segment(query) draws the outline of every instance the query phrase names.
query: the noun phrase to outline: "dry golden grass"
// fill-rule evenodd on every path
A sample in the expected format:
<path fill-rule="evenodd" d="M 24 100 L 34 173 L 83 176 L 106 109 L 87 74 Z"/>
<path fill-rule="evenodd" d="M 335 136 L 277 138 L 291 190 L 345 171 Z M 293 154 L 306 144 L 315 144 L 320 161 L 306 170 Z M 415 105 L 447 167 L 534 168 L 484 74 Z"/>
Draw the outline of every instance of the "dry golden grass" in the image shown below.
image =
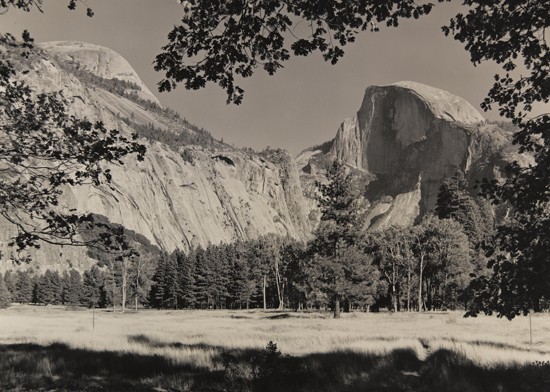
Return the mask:
<path fill-rule="evenodd" d="M 359 313 L 344 314 L 341 320 L 333 320 L 328 313 L 302 313 L 267 311 L 165 311 L 147 310 L 122 314 L 110 311 L 95 311 L 95 329 L 92 328 L 93 312 L 87 309 L 67 310 L 61 307 L 14 306 L 0 312 L 0 347 L 6 347 L 13 351 L 25 346 L 25 351 L 34 352 L 42 347 L 67 350 L 74 350 L 77 360 L 86 353 L 112 353 L 116 356 L 126 355 L 130 358 L 150 358 L 147 366 L 161 360 L 165 362 L 157 371 L 140 379 L 139 385 L 153 386 L 160 382 L 158 375 L 175 365 L 179 369 L 200 369 L 201 374 L 217 374 L 224 371 L 221 359 L 223 352 L 237 351 L 262 352 L 268 341 L 276 342 L 281 352 L 297 358 L 308 358 L 308 366 L 322 366 L 324 358 L 341 356 L 342 361 L 350 360 L 349 355 L 358 355 L 377 369 L 395 359 L 395 353 L 406 353 L 416 361 L 430 361 L 435 353 L 448 352 L 477 369 L 519 368 L 538 362 L 550 362 L 550 314 L 535 315 L 532 319 L 533 345 L 529 341 L 529 318 L 520 317 L 512 321 L 485 316 L 465 319 L 460 312 L 440 313 L 369 314 Z M 67 377 L 59 369 L 66 369 L 68 358 L 55 359 L 45 356 L 32 365 L 33 371 L 59 389 L 59 378 Z M 183 373 L 174 371 L 170 384 L 173 390 L 192 390 L 195 382 Z M 14 385 L 21 380 L 21 370 L 4 381 L 4 385 Z M 20 368 L 23 360 L 10 357 Z M 364 373 L 349 373 L 356 379 Z M 418 374 L 400 370 L 398 374 Z M 93 358 L 93 364 L 106 359 Z"/>
<path fill-rule="evenodd" d="M 478 364 L 524 363 L 550 360 L 550 314 L 535 315 L 532 319 L 533 345 L 529 344 L 529 318 L 519 317 L 511 321 L 494 317 L 463 318 L 461 312 L 439 313 L 369 313 L 344 314 L 341 320 L 333 320 L 328 313 L 301 313 L 266 311 L 165 311 L 147 310 L 122 314 L 95 310 L 95 330 L 92 330 L 92 310 L 66 310 L 62 307 L 16 306 L 0 312 L 0 343 L 34 343 L 42 345 L 62 343 L 74 348 L 102 351 L 106 350 L 166 356 L 181 363 L 213 367 L 211 359 L 217 352 L 227 349 L 262 349 L 269 340 L 276 342 L 281 352 L 295 356 L 348 350 L 360 353 L 385 354 L 397 348 L 411 348 L 423 359 L 431 350 L 442 348 L 460 352 Z M 150 344 L 135 338 L 140 336 L 149 338 Z"/>

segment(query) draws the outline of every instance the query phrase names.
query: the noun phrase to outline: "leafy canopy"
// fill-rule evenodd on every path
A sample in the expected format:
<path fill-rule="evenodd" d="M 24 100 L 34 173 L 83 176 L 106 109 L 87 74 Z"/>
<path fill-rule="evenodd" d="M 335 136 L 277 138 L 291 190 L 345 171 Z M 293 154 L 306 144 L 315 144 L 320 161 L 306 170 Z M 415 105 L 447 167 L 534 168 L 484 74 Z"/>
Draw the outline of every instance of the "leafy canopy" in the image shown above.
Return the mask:
<path fill-rule="evenodd" d="M 378 25 L 382 23 L 390 27 L 398 26 L 400 19 L 417 18 L 430 13 L 433 3 L 418 4 L 413 0 L 348 0 L 344 1 L 308 0 L 191 0 L 182 2 L 185 13 L 180 25 L 175 26 L 168 36 L 169 42 L 155 60 L 155 70 L 165 72 L 165 79 L 159 83 L 159 91 L 170 91 L 183 81 L 187 89 L 201 89 L 209 82 L 216 83 L 227 92 L 227 103 L 241 104 L 244 92 L 234 79 L 250 77 L 259 66 L 271 76 L 292 56 L 306 56 L 315 51 L 322 53 L 324 59 L 334 64 L 344 55 L 344 46 L 354 42 L 359 31 L 379 31 Z"/>
<path fill-rule="evenodd" d="M 0 0 L 0 14 L 6 13 L 10 8 L 14 8 L 29 12 L 34 8 L 35 8 L 41 12 L 43 12 L 42 8 L 43 0 Z M 77 6 L 77 3 L 84 3 L 84 0 L 68 0 L 68 8 L 71 10 L 75 10 Z M 87 16 L 92 17 L 94 14 L 91 8 L 87 7 L 86 12 Z"/>
<path fill-rule="evenodd" d="M 18 232 L 11 244 L 22 250 L 28 247 L 40 247 L 40 241 L 60 245 L 97 245 L 117 252 L 128 250 L 123 231 L 95 221 L 91 214 L 79 214 L 59 204 L 64 187 L 89 184 L 96 186 L 111 182 L 111 174 L 107 164 L 121 164 L 126 156 L 136 153 L 138 160 L 143 160 L 146 148 L 137 142 L 137 134 L 129 137 L 120 134 L 118 130 L 108 130 L 102 122 L 94 122 L 70 114 L 67 108 L 67 101 L 61 92 L 39 93 L 32 90 L 23 78 L 32 70 L 28 66 L 38 61 L 40 57 L 29 34 L 25 29 L 22 43 L 9 34 L 0 35 L 0 174 L 0 215 L 17 227 Z M 41 10 L 42 0 L 0 0 L 0 12 L 5 13 L 12 7 L 27 11 L 35 7 Z M 86 241 L 81 239 L 83 233 L 96 233 L 94 237 Z M 69 8 L 74 9 L 77 2 L 69 1 Z"/>
<path fill-rule="evenodd" d="M 550 114 L 546 112 L 535 116 L 531 114 L 534 107 L 548 104 L 550 97 L 550 52 L 546 37 L 546 31 L 550 25 L 550 2 L 542 0 L 532 1 L 501 0 L 497 1 L 467 0 L 463 3 L 471 7 L 468 13 L 457 15 L 443 31 L 464 43 L 473 63 L 477 64 L 483 61 L 493 61 L 501 65 L 505 75 L 495 75 L 495 82 L 482 106 L 486 111 L 494 105 L 503 116 L 511 120 L 519 129 L 514 135 L 514 142 L 522 153 L 528 153 L 534 161 L 527 165 L 517 161 L 509 165 L 506 181 L 500 182 L 485 182 L 483 190 L 495 203 L 507 205 L 512 210 L 507 222 L 499 227 L 491 253 L 490 265 L 493 269 L 492 276 L 479 278 L 477 282 L 477 293 L 478 301 L 471 313 L 475 315 L 481 311 L 511 318 L 517 315 L 540 309 L 541 300 L 550 298 L 550 283 L 547 278 L 550 272 L 550 137 Z"/>

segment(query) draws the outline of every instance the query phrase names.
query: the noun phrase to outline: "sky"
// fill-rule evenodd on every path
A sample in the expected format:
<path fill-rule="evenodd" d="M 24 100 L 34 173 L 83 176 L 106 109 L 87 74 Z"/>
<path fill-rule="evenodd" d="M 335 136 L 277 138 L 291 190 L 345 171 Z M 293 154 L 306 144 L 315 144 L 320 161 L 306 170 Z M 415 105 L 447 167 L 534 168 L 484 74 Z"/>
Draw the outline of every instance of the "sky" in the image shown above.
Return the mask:
<path fill-rule="evenodd" d="M 245 90 L 244 102 L 240 105 L 226 105 L 226 93 L 216 85 L 197 91 L 188 91 L 182 86 L 169 93 L 158 93 L 157 86 L 163 75 L 153 70 L 153 60 L 167 41 L 167 34 L 184 16 L 183 8 L 174 0 L 88 0 L 84 2 L 96 13 L 92 19 L 85 15 L 85 5 L 74 11 L 67 10 L 68 0 L 44 0 L 43 14 L 35 10 L 29 13 L 12 10 L 0 16 L 0 32 L 10 32 L 17 36 L 26 28 L 38 42 L 62 40 L 89 42 L 111 48 L 127 59 L 147 86 L 156 94 L 162 104 L 177 111 L 191 122 L 210 131 L 215 137 L 237 146 L 261 149 L 267 146 L 283 148 L 294 154 L 308 147 L 332 139 L 343 120 L 354 115 L 360 107 L 365 89 L 370 85 L 385 85 L 404 80 L 416 81 L 446 90 L 464 98 L 478 108 L 493 82 L 493 75 L 500 70 L 495 64 L 482 64 L 474 67 L 462 45 L 442 33 L 441 28 L 459 11 L 466 12 L 457 0 L 450 3 L 437 4 L 431 14 L 419 20 L 404 20 L 398 28 L 383 28 L 377 33 L 366 32 L 359 35 L 357 41 L 345 48 L 346 56 L 335 65 L 324 62 L 319 53 L 293 59 L 285 63 L 285 68 L 270 76 L 260 69 L 250 78 L 239 83 Z M 498 115 L 489 113 L 484 116 L 495 119 Z"/>

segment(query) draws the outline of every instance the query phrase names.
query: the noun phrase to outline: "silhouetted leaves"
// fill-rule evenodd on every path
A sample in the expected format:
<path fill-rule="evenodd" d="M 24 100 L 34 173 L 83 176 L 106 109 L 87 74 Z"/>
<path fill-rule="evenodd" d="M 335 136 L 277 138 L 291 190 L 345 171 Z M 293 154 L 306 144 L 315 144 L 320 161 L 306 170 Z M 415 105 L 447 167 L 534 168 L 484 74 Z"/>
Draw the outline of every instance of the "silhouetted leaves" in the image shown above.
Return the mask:
<path fill-rule="evenodd" d="M 496 105 L 501 115 L 511 120 L 518 129 L 514 135 L 514 143 L 521 153 L 528 153 L 533 159 L 531 163 L 515 161 L 508 166 L 504 182 L 485 182 L 483 190 L 493 202 L 510 208 L 508 219 L 499 227 L 490 250 L 493 273 L 491 277 L 479 279 L 476 283 L 478 302 L 472 311 L 474 315 L 481 310 L 490 313 L 495 310 L 498 315 L 512 318 L 517 315 L 539 310 L 541 301 L 550 298 L 550 260 L 549 256 L 550 242 L 550 116 L 547 112 L 534 117 L 529 114 L 536 105 L 547 104 L 550 99 L 550 53 L 545 34 L 550 22 L 548 18 L 550 3 L 542 0 L 518 3 L 512 0 L 489 1 L 467 0 L 463 2 L 470 7 L 468 12 L 454 17 L 443 32 L 464 43 L 474 65 L 486 61 L 493 61 L 501 65 L 505 75 L 495 75 L 495 82 L 482 106 L 486 111 Z M 516 70 L 524 68 L 521 73 Z"/>
<path fill-rule="evenodd" d="M 97 225 L 91 215 L 80 214 L 59 205 L 63 187 L 70 186 L 108 184 L 111 180 L 111 172 L 106 164 L 122 164 L 125 157 L 136 153 L 138 160 L 143 160 L 145 147 L 135 141 L 135 137 L 125 137 L 114 129 L 108 130 L 102 122 L 78 118 L 68 113 L 65 100 L 61 92 L 53 93 L 37 93 L 18 78 L 12 64 L 7 59 L 1 59 L 0 64 L 4 78 L 0 79 L 0 170 L 3 176 L 0 180 L 0 214 L 18 228 L 18 234 L 11 243 L 20 250 L 30 247 L 38 247 L 41 240 L 52 244 L 113 246 L 118 234 L 109 231 L 107 226 Z M 9 35 L 0 36 L 1 50 L 12 58 L 23 55 L 25 61 L 33 61 L 35 55 L 29 47 L 32 40 L 26 31 L 22 45 Z M 78 236 L 84 232 L 89 232 L 99 227 L 106 230 L 84 243 Z"/>
<path fill-rule="evenodd" d="M 163 52 L 156 57 L 155 70 L 165 72 L 165 78 L 159 84 L 159 91 L 170 91 L 180 82 L 188 89 L 202 89 L 210 82 L 216 83 L 227 92 L 227 102 L 238 104 L 242 102 L 244 90 L 236 84 L 236 77 L 249 78 L 259 66 L 272 76 L 292 56 L 306 56 L 316 51 L 322 53 L 324 60 L 335 65 L 344 54 L 343 47 L 353 42 L 360 31 L 379 31 L 378 25 L 384 23 L 388 26 L 398 26 L 399 19 L 418 18 L 429 13 L 434 5 L 429 3 L 419 5 L 409 0 L 399 0 L 367 1 L 363 0 L 314 2 L 303 0 L 289 2 L 277 0 L 263 1 L 247 1 L 241 0 L 200 2 L 191 0 L 184 3 L 184 15 L 180 23 L 168 35 L 168 43 L 163 48 Z"/>

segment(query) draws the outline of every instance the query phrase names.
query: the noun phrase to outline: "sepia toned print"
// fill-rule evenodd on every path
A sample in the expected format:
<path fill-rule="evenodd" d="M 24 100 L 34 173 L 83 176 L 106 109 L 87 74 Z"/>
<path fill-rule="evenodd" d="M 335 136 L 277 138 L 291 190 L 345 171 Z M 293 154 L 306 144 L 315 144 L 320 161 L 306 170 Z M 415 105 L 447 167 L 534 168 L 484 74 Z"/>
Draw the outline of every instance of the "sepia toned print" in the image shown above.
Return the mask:
<path fill-rule="evenodd" d="M 550 175 L 548 136 L 548 6 L 542 0 L 521 4 L 510 0 L 453 2 L 256 0 L 206 1 L 0 0 L 0 377 L 1 391 L 550 391 L 549 303 Z"/>

